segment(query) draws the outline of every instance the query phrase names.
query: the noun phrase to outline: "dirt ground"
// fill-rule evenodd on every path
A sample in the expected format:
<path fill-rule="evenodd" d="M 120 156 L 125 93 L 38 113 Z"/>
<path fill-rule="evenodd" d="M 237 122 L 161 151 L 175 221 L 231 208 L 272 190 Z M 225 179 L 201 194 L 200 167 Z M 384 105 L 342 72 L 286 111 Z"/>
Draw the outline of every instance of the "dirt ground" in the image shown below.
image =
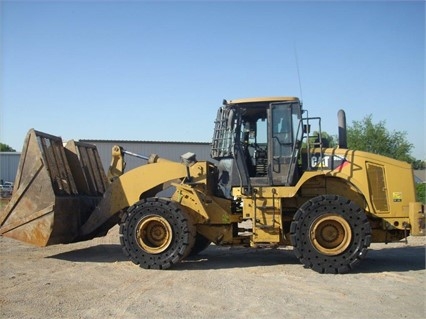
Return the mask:
<path fill-rule="evenodd" d="M 226 248 L 212 245 L 198 256 L 180 263 L 170 270 L 144 270 L 127 260 L 122 253 L 118 238 L 118 227 L 114 227 L 106 237 L 80 243 L 38 248 L 6 238 L 0 237 L 0 300 L 0 318 L 262 318 L 426 318 L 425 237 L 409 237 L 408 243 L 382 244 L 373 244 L 367 256 L 355 272 L 343 275 L 322 275 L 303 267 L 294 256 L 291 248 L 275 249 Z"/>

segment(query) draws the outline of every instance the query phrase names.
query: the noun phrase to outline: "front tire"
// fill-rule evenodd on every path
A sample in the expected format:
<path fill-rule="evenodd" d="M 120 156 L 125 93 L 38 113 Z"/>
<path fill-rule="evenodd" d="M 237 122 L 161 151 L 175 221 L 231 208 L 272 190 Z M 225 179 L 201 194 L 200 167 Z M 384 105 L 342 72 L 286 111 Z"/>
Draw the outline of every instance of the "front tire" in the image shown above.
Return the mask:
<path fill-rule="evenodd" d="M 371 227 L 364 211 L 357 205 L 353 202 L 343 197 L 335 195 L 326 195 L 313 198 L 301 206 L 295 215 L 290 228 L 291 239 L 296 257 L 308 268 L 310 268 L 320 273 L 346 273 L 353 269 L 365 256 L 368 248 L 371 242 Z"/>
<path fill-rule="evenodd" d="M 142 200 L 131 206 L 123 217 L 120 228 L 120 241 L 125 255 L 134 263 L 145 269 L 167 269 L 180 261 L 190 253 L 195 241 L 195 228 L 189 215 L 173 202 L 165 199 L 155 198 L 150 198 Z"/>

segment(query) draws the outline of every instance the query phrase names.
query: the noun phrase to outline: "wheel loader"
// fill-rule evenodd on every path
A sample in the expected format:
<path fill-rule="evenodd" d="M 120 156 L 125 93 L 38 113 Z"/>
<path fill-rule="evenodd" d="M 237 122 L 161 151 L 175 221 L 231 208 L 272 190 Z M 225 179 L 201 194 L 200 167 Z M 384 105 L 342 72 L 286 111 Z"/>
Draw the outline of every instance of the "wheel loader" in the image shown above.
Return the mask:
<path fill-rule="evenodd" d="M 270 97 L 224 100 L 217 113 L 211 148 L 212 161 L 197 161 L 196 154 L 185 153 L 179 162 L 164 159 L 154 154 L 147 156 L 132 153 L 117 145 L 113 147 L 111 165 L 106 173 L 94 145 L 71 140 L 64 146 L 61 138 L 31 129 L 26 137 L 17 174 L 14 193 L 9 203 L 0 215 L 0 235 L 39 246 L 73 243 L 103 236 L 114 226 L 119 223 L 122 251 L 134 263 L 145 269 L 168 269 L 188 256 L 198 254 L 212 243 L 219 245 L 240 245 L 248 247 L 267 247 L 292 246 L 296 256 L 304 266 L 320 273 L 346 273 L 355 268 L 364 258 L 371 243 L 401 241 L 410 236 L 425 235 L 425 218 L 423 204 L 416 202 L 413 172 L 410 164 L 378 155 L 346 148 L 346 116 L 341 109 L 338 114 L 338 146 L 330 147 L 321 134 L 321 117 L 309 117 L 297 97 Z M 135 155 L 147 161 L 138 167 L 125 172 L 125 157 L 129 155 Z M 173 189 L 170 197 L 161 196 L 164 189 Z"/>

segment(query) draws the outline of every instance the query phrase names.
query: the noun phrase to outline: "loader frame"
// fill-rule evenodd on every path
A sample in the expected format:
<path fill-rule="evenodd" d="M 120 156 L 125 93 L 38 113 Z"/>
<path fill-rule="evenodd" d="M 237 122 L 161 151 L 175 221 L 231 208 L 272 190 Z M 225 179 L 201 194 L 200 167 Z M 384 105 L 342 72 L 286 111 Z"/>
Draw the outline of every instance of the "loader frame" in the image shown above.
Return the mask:
<path fill-rule="evenodd" d="M 409 164 L 378 155 L 347 149 L 345 137 L 339 137 L 339 146 L 329 148 L 321 133 L 321 118 L 309 117 L 298 99 L 293 97 L 269 97 L 224 101 L 217 114 L 210 156 L 218 162 L 197 161 L 195 154 L 186 153 L 180 162 L 169 161 L 154 154 L 146 156 L 130 152 L 117 145 L 113 147 L 111 164 L 106 174 L 101 164 L 96 146 L 70 140 L 64 148 L 62 138 L 31 129 L 26 138 L 15 183 L 15 191 L 8 205 L 0 214 L 0 235 L 40 246 L 77 242 L 104 235 L 115 225 L 120 224 L 120 240 L 124 252 L 130 260 L 144 268 L 166 269 L 191 254 L 199 253 L 212 242 L 218 245 L 244 245 L 253 247 L 287 245 L 293 246 L 297 257 L 307 267 L 323 273 L 344 273 L 353 269 L 365 256 L 371 242 L 389 242 L 425 234 L 424 206 L 416 201 L 413 172 Z M 125 172 L 125 154 L 145 159 L 146 164 Z M 158 194 L 171 187 L 175 190 L 170 198 L 163 198 Z M 343 111 L 339 111 L 339 125 L 345 117 Z M 339 130 L 345 136 L 345 122 Z"/>

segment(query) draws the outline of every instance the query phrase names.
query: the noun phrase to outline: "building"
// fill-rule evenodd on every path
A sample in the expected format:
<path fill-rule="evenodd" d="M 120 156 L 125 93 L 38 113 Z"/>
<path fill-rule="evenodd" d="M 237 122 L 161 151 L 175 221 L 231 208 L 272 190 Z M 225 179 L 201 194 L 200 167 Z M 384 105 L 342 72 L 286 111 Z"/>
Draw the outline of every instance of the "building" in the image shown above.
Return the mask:
<path fill-rule="evenodd" d="M 21 153 L 17 152 L 0 152 L 0 177 L 1 181 L 6 182 L 6 181 L 10 182 L 14 182 L 19 164 Z"/>
<path fill-rule="evenodd" d="M 168 142 L 162 141 L 158 142 L 154 141 L 131 141 L 109 140 L 101 140 L 85 139 L 79 141 L 96 145 L 105 171 L 107 173 L 111 160 L 111 150 L 114 145 L 119 145 L 130 152 L 142 155 L 147 157 L 152 154 L 156 154 L 161 157 L 171 160 L 181 162 L 180 156 L 188 152 L 196 154 L 196 160 L 210 160 L 210 143 L 206 142 Z M 0 152 L 0 178 L 4 181 L 9 181 L 14 182 L 19 164 L 21 153 L 15 152 Z M 147 163 L 142 159 L 125 154 L 126 167 L 126 171 Z"/>
<path fill-rule="evenodd" d="M 196 154 L 196 160 L 207 160 L 211 161 L 210 156 L 210 147 L 211 143 L 203 142 L 176 142 L 154 141 L 133 141 L 111 140 L 102 140 L 84 139 L 80 142 L 83 142 L 96 145 L 105 171 L 107 171 L 111 161 L 111 153 L 113 145 L 119 145 L 125 150 L 137 154 L 142 155 L 147 157 L 152 154 L 156 154 L 160 157 L 174 161 L 181 162 L 181 155 L 190 152 Z M 129 155 L 125 155 L 126 167 L 126 171 L 147 163 L 146 161 L 140 158 L 134 157 Z"/>
<path fill-rule="evenodd" d="M 422 170 L 414 170 L 415 182 L 418 183 L 426 183 L 426 170 L 424 169 Z"/>

